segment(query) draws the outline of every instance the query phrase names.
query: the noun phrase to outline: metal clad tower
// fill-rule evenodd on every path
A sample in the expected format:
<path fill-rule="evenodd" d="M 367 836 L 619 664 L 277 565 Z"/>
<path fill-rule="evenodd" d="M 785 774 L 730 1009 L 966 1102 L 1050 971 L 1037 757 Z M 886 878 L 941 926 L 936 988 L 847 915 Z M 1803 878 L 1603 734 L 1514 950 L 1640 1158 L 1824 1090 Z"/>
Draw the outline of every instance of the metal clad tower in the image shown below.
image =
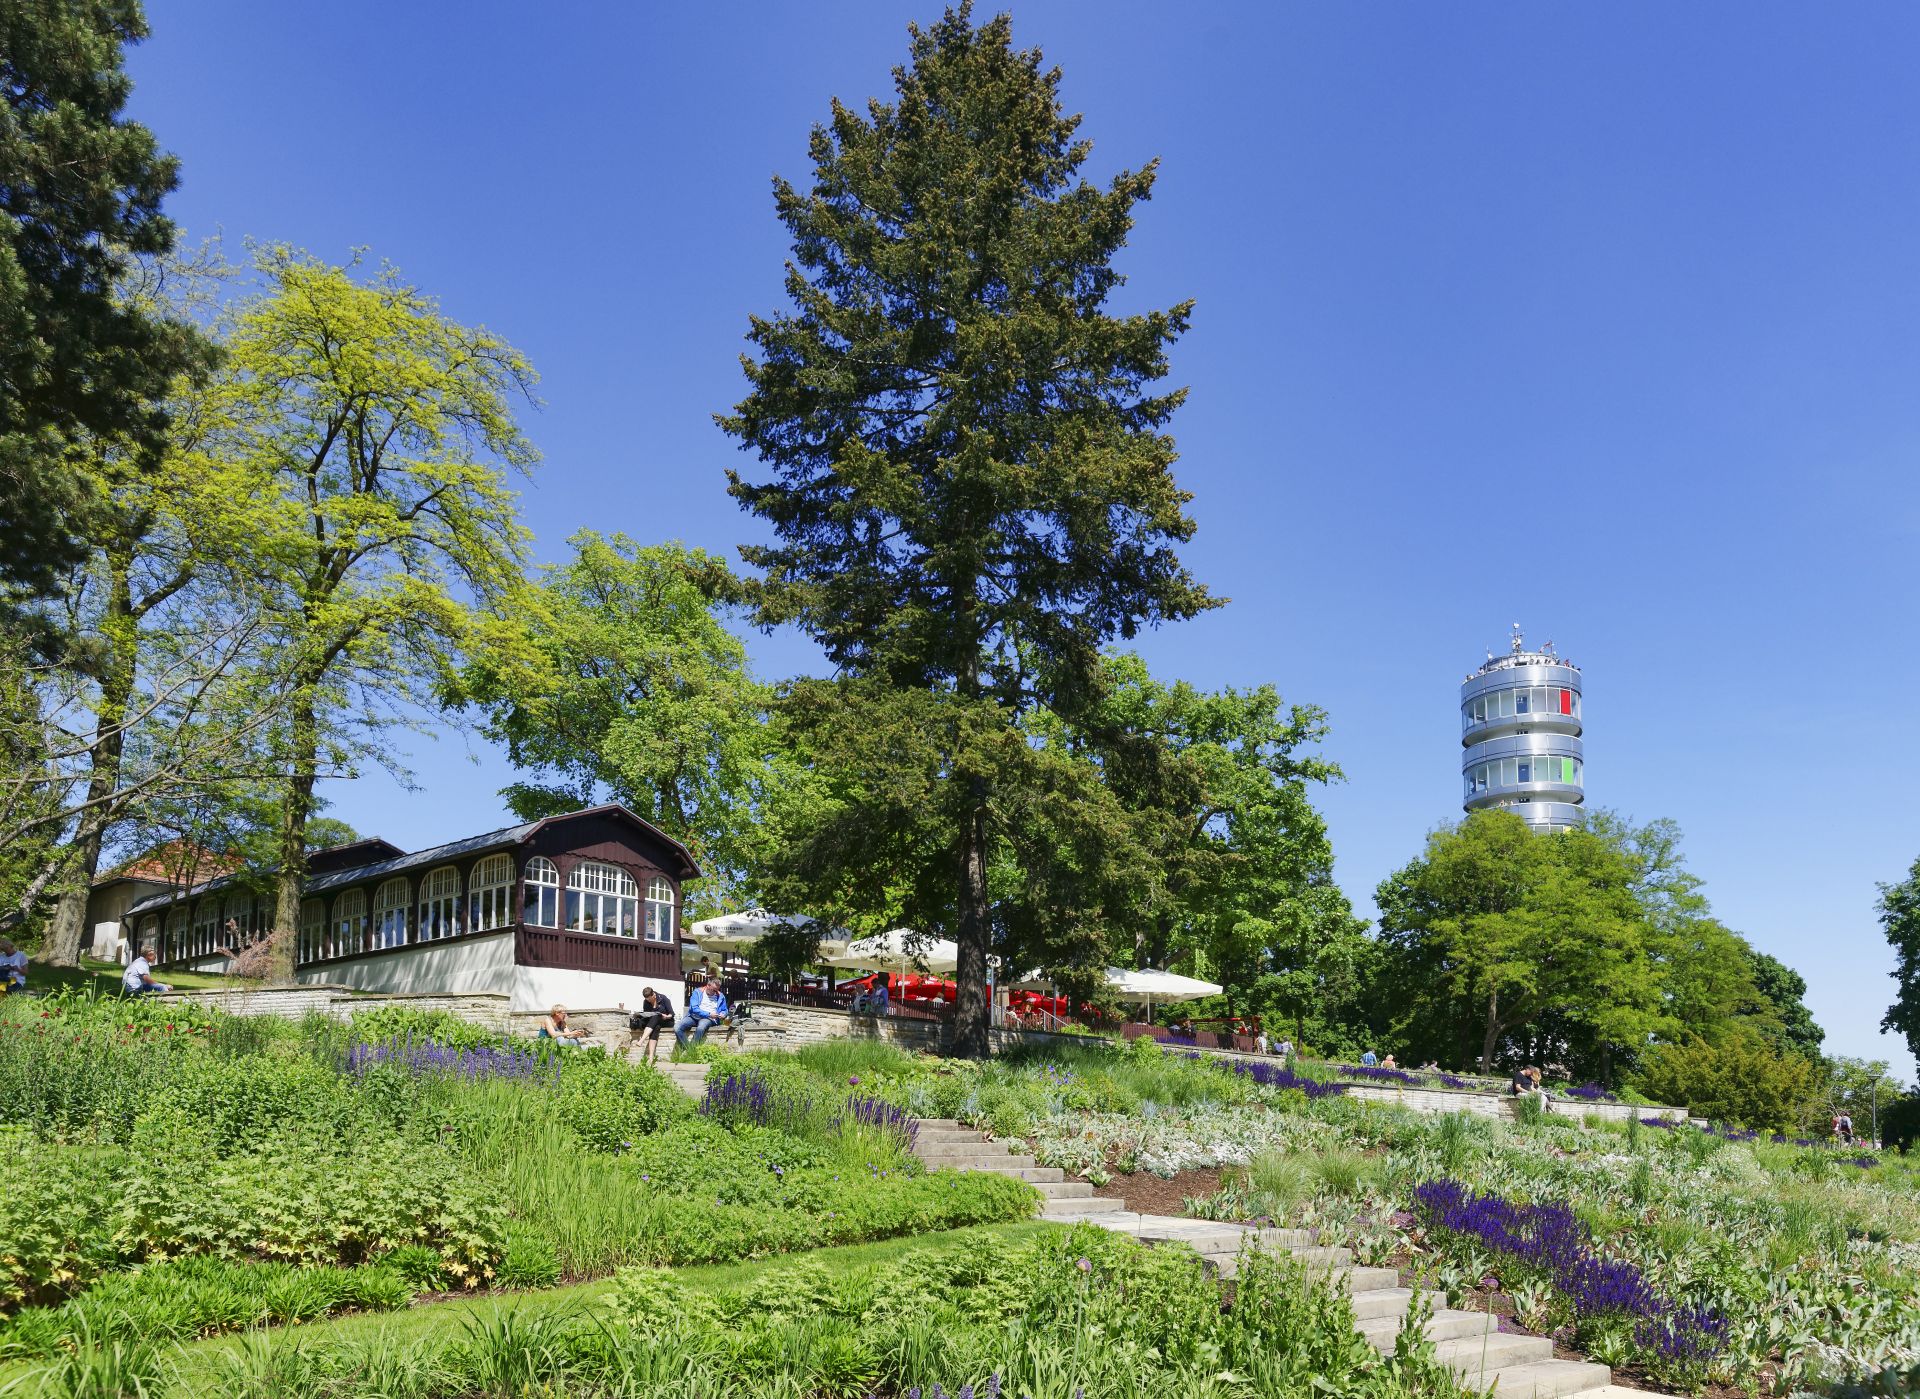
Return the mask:
<path fill-rule="evenodd" d="M 1564 830 L 1577 824 L 1584 798 L 1580 668 L 1555 655 L 1551 641 L 1539 651 L 1528 651 L 1516 622 L 1508 655 L 1492 656 L 1461 683 L 1464 811 L 1504 807 L 1522 816 L 1538 830 Z"/>

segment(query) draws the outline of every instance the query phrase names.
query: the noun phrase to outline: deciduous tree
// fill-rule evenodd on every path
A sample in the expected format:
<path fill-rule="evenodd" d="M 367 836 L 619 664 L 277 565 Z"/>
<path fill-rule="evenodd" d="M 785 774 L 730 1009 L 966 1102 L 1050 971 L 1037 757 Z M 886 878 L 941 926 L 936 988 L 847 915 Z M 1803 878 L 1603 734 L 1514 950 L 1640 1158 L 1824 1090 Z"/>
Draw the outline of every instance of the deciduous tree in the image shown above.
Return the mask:
<path fill-rule="evenodd" d="M 451 699 L 479 710 L 483 732 L 501 744 L 525 778 L 506 791 L 510 806 L 526 820 L 602 800 L 619 801 L 687 844 L 704 873 L 699 898 L 715 910 L 753 901 L 756 854 L 783 801 L 798 800 L 807 778 L 769 721 L 772 691 L 752 677 L 744 646 L 723 620 L 742 595 L 740 584 L 721 558 L 677 544 L 641 546 L 624 536 L 584 531 L 572 537 L 573 557 L 509 597 L 480 628 Z"/>
<path fill-rule="evenodd" d="M 236 315 L 218 405 L 225 418 L 213 447 L 253 474 L 274 503 L 272 528 L 264 529 L 251 550 L 275 601 L 285 700 L 277 740 L 282 785 L 274 918 L 286 974 L 302 895 L 307 826 L 322 771 L 348 771 L 356 760 L 384 756 L 381 735 L 409 702 L 432 703 L 455 665 L 476 604 L 496 598 L 521 578 L 526 537 L 508 479 L 536 459 L 514 416 L 515 402 L 529 397 L 534 374 L 524 357 L 496 333 L 458 323 L 389 266 L 366 276 L 358 264 L 334 267 L 284 247 L 269 247 L 257 259 L 264 290 Z"/>

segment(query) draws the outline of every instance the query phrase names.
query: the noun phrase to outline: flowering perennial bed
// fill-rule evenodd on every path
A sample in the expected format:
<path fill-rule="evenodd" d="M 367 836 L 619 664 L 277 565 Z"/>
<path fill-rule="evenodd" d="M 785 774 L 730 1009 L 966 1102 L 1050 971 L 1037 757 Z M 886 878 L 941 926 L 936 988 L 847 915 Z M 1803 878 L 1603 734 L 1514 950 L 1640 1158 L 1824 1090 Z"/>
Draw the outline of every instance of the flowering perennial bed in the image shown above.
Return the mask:
<path fill-rule="evenodd" d="M 1669 1362 L 1704 1366 L 1724 1351 L 1730 1324 L 1712 1307 L 1682 1305 L 1660 1295 L 1633 1263 L 1600 1255 L 1592 1246 L 1588 1232 L 1567 1205 L 1556 1203 L 1530 1205 L 1474 1193 L 1455 1180 L 1442 1179 L 1423 1182 L 1414 1189 L 1415 1202 L 1430 1227 L 1475 1239 L 1493 1252 L 1547 1276 L 1579 1319 L 1625 1318 L 1634 1321 L 1636 1341 Z"/>

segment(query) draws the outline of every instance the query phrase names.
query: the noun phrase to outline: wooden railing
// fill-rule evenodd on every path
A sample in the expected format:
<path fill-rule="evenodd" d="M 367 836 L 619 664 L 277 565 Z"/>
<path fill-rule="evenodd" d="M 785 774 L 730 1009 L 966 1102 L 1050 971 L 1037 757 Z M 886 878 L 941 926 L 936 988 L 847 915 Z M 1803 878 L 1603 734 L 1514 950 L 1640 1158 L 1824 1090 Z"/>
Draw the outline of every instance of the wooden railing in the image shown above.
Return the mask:
<path fill-rule="evenodd" d="M 640 940 L 577 933 L 561 930 L 522 926 L 516 935 L 516 962 L 525 966 L 653 977 L 679 981 L 681 973 L 678 946 L 663 944 L 650 944 Z"/>

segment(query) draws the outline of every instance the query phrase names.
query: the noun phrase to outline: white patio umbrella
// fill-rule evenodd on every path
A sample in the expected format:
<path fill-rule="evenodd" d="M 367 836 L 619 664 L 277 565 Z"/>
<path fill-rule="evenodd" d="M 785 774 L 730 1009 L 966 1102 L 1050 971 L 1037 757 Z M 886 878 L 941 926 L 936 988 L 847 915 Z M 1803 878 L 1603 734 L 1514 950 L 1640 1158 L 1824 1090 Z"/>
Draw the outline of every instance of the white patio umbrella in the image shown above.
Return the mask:
<path fill-rule="evenodd" d="M 1131 969 L 1107 968 L 1106 980 L 1116 999 L 1123 1001 L 1144 1002 L 1149 1020 L 1154 1002 L 1169 1003 L 1199 999 L 1221 993 L 1223 986 L 1157 969 Z"/>
<path fill-rule="evenodd" d="M 886 933 L 855 939 L 836 954 L 823 959 L 830 965 L 843 968 L 894 970 L 920 969 L 930 973 L 944 975 L 957 969 L 957 945 L 950 940 L 924 938 L 907 929 L 897 929 Z"/>
<path fill-rule="evenodd" d="M 765 934 L 777 927 L 802 924 L 809 920 L 799 915 L 779 915 L 757 909 L 702 920 L 686 928 L 686 937 L 697 944 L 704 953 L 743 952 Z M 835 929 L 833 934 L 822 936 L 821 947 L 823 952 L 837 951 L 846 945 L 844 936 Z"/>

